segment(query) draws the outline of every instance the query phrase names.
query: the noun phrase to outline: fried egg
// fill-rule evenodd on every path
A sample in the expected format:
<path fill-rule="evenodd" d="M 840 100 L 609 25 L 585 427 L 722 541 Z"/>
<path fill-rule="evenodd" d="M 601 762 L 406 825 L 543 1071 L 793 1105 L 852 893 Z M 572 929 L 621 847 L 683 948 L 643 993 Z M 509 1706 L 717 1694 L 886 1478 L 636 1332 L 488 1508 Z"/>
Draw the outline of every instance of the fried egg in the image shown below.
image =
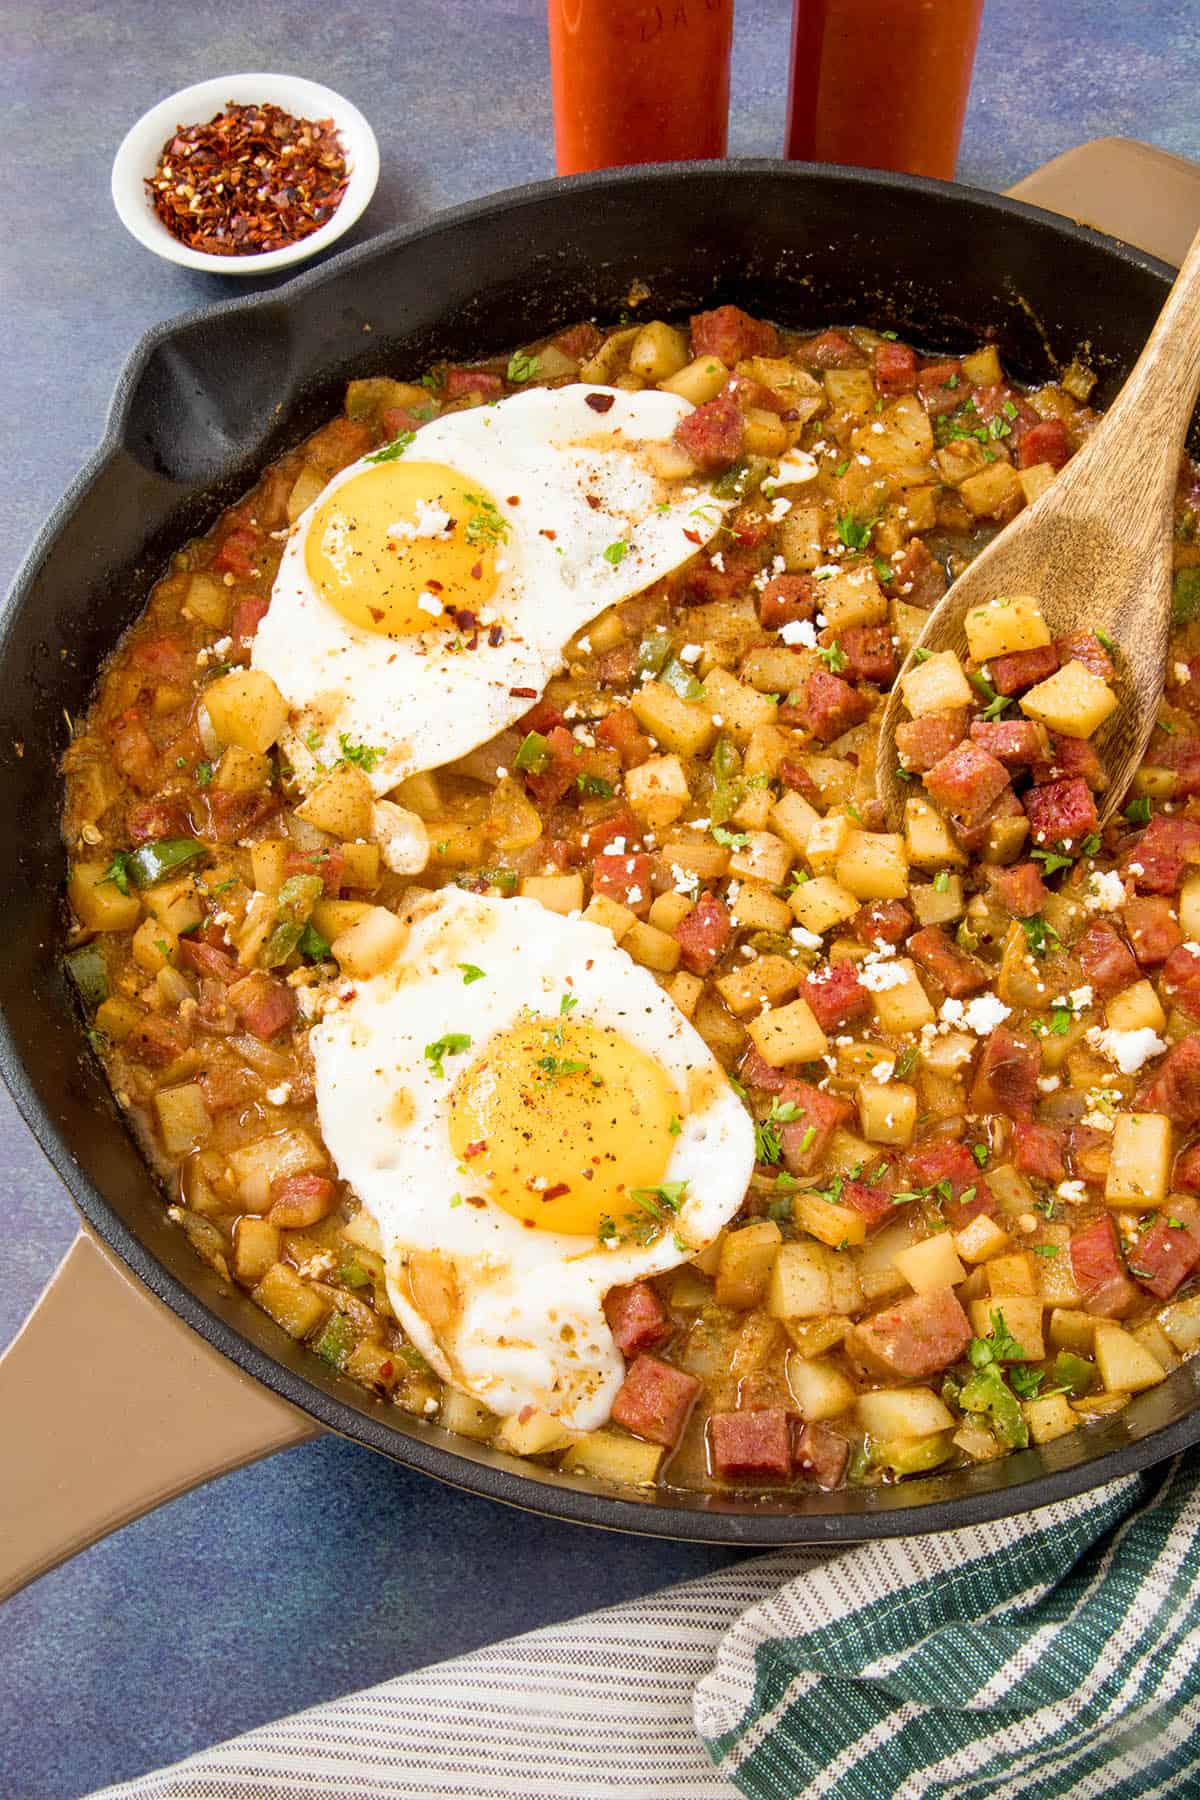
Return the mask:
<path fill-rule="evenodd" d="M 675 394 L 571 385 L 557 390 L 535 389 L 438 419 L 342 471 L 298 521 L 285 548 L 268 609 L 254 640 L 253 666 L 271 676 L 293 711 L 284 749 L 305 785 L 350 742 L 369 746 L 373 787 L 381 795 L 409 774 L 443 765 L 489 739 L 522 715 L 563 662 L 563 646 L 597 614 L 673 571 L 715 534 L 729 505 L 698 486 L 663 480 L 653 458 L 691 407 Z"/>
<path fill-rule="evenodd" d="M 625 1369 L 602 1310 L 607 1290 L 675 1267 L 708 1246 L 741 1205 L 754 1163 L 753 1125 L 707 1045 L 655 980 L 594 923 L 549 912 L 530 899 L 494 899 L 448 887 L 416 903 L 409 939 L 398 960 L 378 976 L 356 982 L 311 1032 L 320 1130 L 337 1167 L 378 1225 L 392 1305 L 407 1334 L 442 1378 L 502 1416 L 538 1408 L 571 1429 L 592 1429 L 606 1420 Z"/>

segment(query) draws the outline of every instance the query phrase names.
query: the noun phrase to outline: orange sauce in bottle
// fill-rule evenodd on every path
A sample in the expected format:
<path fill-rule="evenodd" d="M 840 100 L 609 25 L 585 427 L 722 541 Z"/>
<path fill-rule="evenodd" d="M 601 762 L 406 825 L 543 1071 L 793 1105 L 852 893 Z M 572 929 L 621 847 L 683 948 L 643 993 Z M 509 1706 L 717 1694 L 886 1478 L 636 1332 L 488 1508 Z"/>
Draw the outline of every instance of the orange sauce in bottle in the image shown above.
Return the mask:
<path fill-rule="evenodd" d="M 548 0 L 557 171 L 563 175 L 617 165 L 724 156 L 727 143 L 733 0 L 662 0 L 661 4 L 632 0 Z"/>
<path fill-rule="evenodd" d="M 786 157 L 822 161 L 893 170 L 948 179 L 953 178 L 984 0 L 795 0 Z"/>

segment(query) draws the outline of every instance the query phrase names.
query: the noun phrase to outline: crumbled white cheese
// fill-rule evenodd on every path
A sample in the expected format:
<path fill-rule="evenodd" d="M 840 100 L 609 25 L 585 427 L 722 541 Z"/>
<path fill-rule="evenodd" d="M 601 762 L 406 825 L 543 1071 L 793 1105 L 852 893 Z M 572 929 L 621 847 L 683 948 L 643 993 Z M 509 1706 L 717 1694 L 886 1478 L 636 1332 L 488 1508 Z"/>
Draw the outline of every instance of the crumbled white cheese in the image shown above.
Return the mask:
<path fill-rule="evenodd" d="M 626 904 L 633 908 L 639 905 L 644 897 L 642 890 L 639 886 L 633 886 L 628 890 L 626 898 Z"/>
<path fill-rule="evenodd" d="M 801 926 L 794 926 L 790 931 L 791 940 L 804 948 L 816 950 L 821 948 L 823 941 L 820 935 Z"/>
<path fill-rule="evenodd" d="M 1135 1073 L 1150 1059 L 1165 1052 L 1169 1046 L 1149 1027 L 1132 1030 L 1117 1030 L 1094 1027 L 1085 1034 L 1088 1044 L 1113 1063 L 1125 1074 Z"/>
<path fill-rule="evenodd" d="M 1173 666 L 1174 681 L 1180 685 L 1191 681 L 1191 672 L 1188 664 L 1177 660 Z"/>
<path fill-rule="evenodd" d="M 806 483 L 814 479 L 819 471 L 814 456 L 806 452 L 792 448 L 779 461 L 777 474 L 773 477 L 775 486 Z"/>
<path fill-rule="evenodd" d="M 907 980 L 907 972 L 897 962 L 872 962 L 869 958 L 861 968 L 858 976 L 861 985 L 873 993 L 885 992 L 905 984 Z"/>
<path fill-rule="evenodd" d="M 1094 1001 L 1094 990 L 1090 984 L 1085 984 L 1070 991 L 1069 999 L 1072 1009 L 1077 1012 L 1084 1010 L 1092 1005 Z"/>
<path fill-rule="evenodd" d="M 414 521 L 398 520 L 386 528 L 386 537 L 414 541 L 419 538 L 442 540 L 449 539 L 454 521 L 452 515 L 437 505 L 419 496 L 416 501 L 416 516 Z"/>
<path fill-rule="evenodd" d="M 440 617 L 444 611 L 443 603 L 438 597 L 428 590 L 422 590 L 418 597 L 417 604 L 418 608 L 432 617 Z"/>
<path fill-rule="evenodd" d="M 1087 1186 L 1082 1180 L 1066 1180 L 1058 1185 L 1055 1191 L 1059 1198 L 1074 1204 L 1083 1203 L 1087 1198 Z"/>
<path fill-rule="evenodd" d="M 691 664 L 697 661 L 701 654 L 701 645 L 688 643 L 679 650 L 679 659 L 686 664 Z"/>
<path fill-rule="evenodd" d="M 963 1021 L 969 1030 L 980 1036 L 988 1035 L 1011 1014 L 1011 1009 L 994 994 L 984 993 L 973 998 L 966 1007 Z"/>
<path fill-rule="evenodd" d="M 966 1009 L 963 1000 L 948 997 L 943 1002 L 940 1012 L 941 1021 L 948 1025 L 961 1025 L 964 1021 Z"/>
<path fill-rule="evenodd" d="M 1055 1074 L 1050 1076 L 1038 1077 L 1037 1086 L 1042 1093 L 1049 1093 L 1057 1090 L 1060 1085 L 1061 1078 Z"/>
<path fill-rule="evenodd" d="M 1089 876 L 1084 903 L 1089 911 L 1116 911 L 1126 903 L 1127 895 L 1119 874 L 1115 871 L 1093 871 Z"/>
<path fill-rule="evenodd" d="M 266 1098 L 272 1106 L 285 1106 L 291 1098 L 291 1087 L 289 1083 L 284 1082 L 266 1091 Z"/>
<path fill-rule="evenodd" d="M 884 1061 L 872 1066 L 870 1070 L 870 1077 L 880 1084 L 887 1084 L 891 1079 L 894 1073 L 895 1067 L 894 1061 Z"/>
<path fill-rule="evenodd" d="M 714 551 L 711 555 L 710 560 L 711 566 L 720 573 L 725 573 L 725 567 L 723 554 L 719 551 Z"/>
<path fill-rule="evenodd" d="M 780 496 L 772 500 L 768 509 L 768 515 L 772 522 L 779 522 L 792 510 L 792 502 L 787 498 Z"/>
<path fill-rule="evenodd" d="M 809 648 L 815 648 L 817 643 L 816 631 L 812 622 L 808 620 L 796 620 L 787 622 L 779 628 L 779 637 L 786 646 L 793 647 L 798 645 Z"/>

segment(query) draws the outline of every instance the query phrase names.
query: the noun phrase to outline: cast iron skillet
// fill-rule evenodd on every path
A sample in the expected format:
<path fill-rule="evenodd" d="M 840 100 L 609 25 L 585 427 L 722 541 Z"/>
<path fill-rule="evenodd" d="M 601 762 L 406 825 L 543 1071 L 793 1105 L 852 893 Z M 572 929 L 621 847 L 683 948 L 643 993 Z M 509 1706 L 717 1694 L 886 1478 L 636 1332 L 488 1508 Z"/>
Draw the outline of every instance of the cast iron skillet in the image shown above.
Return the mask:
<path fill-rule="evenodd" d="M 588 315 L 615 320 L 637 280 L 650 290 L 639 316 L 669 316 L 727 301 L 795 326 L 862 321 L 930 346 L 966 350 L 993 333 L 1008 367 L 1044 379 L 1086 344 L 1108 399 L 1133 361 L 1170 285 L 1167 266 L 1087 230 L 991 194 L 905 177 L 767 161 L 645 168 L 517 189 L 384 237 L 272 292 L 218 306 L 151 331 L 135 351 L 118 384 L 104 444 L 51 516 L 17 580 L 0 633 L 0 751 L 6 800 L 0 820 L 0 890 L 7 948 L 0 968 L 0 1066 L 24 1116 L 93 1228 L 155 1294 L 234 1362 L 329 1428 L 457 1486 L 554 1515 L 615 1529 L 752 1546 L 868 1537 L 956 1527 L 1040 1505 L 1151 1464 L 1200 1440 L 1200 1363 L 1191 1362 L 1106 1424 L 990 1465 L 891 1487 L 758 1501 L 680 1494 L 664 1503 L 522 1464 L 372 1402 L 284 1336 L 251 1301 L 203 1266 L 164 1217 L 163 1201 L 89 1054 L 58 961 L 64 868 L 55 767 L 65 745 L 64 715 L 86 708 L 100 662 L 136 614 L 171 552 L 250 485 L 260 469 L 337 410 L 347 378 L 381 372 L 405 376 L 439 357 L 475 359 Z"/>

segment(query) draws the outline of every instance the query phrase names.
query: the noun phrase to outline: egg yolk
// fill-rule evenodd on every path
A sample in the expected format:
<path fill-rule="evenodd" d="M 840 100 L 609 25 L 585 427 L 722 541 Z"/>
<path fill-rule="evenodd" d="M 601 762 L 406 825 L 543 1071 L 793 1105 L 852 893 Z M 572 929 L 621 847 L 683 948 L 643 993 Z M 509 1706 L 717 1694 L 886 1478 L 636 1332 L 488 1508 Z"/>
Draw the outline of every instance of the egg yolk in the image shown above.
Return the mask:
<path fill-rule="evenodd" d="M 371 466 L 335 490 L 316 510 L 306 530 L 305 565 L 312 584 L 324 600 L 351 623 L 383 636 L 397 637 L 464 623 L 456 614 L 475 613 L 489 602 L 497 586 L 496 552 L 507 536 L 508 524 L 491 495 L 450 468 L 434 462 L 399 460 Z"/>
<path fill-rule="evenodd" d="M 459 1078 L 450 1104 L 450 1142 L 473 1188 L 527 1226 L 599 1239 L 653 1226 L 655 1212 L 661 1212 L 663 1229 L 671 1229 L 670 1207 L 650 1191 L 663 1183 L 676 1139 L 670 1130 L 679 1102 L 665 1074 L 651 1058 L 611 1028 L 559 1018 L 525 1020 L 491 1041 L 483 1055 Z"/>

